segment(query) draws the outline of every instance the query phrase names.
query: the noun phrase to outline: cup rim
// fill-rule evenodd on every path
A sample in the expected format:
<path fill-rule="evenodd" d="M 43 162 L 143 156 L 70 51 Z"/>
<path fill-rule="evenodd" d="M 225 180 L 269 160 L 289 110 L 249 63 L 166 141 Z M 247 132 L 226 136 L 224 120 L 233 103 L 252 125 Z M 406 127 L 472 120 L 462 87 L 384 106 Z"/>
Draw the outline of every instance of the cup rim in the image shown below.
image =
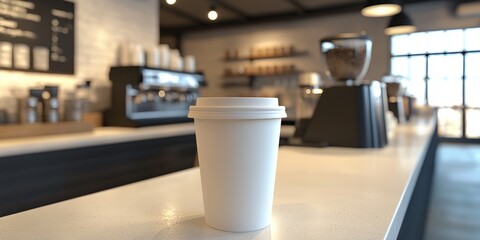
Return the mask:
<path fill-rule="evenodd" d="M 197 99 L 196 106 L 200 107 L 224 107 L 228 106 L 231 107 L 235 106 L 240 107 L 277 107 L 279 106 L 278 102 L 278 98 L 258 97 L 199 97 Z"/>
<path fill-rule="evenodd" d="M 199 111 L 220 112 L 230 112 L 234 111 L 236 112 L 255 111 L 281 111 L 285 110 L 285 106 L 274 106 L 270 107 L 266 106 L 190 106 L 189 109 L 195 111 Z"/>
<path fill-rule="evenodd" d="M 188 115 L 189 118 L 200 119 L 278 119 L 287 117 L 284 105 L 275 108 L 269 107 L 271 108 L 261 107 L 254 108 L 234 107 L 205 107 L 203 108 L 199 107 L 191 106 Z"/>

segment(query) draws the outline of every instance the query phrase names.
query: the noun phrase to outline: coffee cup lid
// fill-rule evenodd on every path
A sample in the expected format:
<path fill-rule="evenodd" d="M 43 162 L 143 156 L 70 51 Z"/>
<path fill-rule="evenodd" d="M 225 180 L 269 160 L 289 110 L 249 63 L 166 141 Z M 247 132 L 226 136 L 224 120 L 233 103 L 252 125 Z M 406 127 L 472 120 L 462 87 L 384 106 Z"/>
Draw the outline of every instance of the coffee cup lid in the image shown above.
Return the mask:
<path fill-rule="evenodd" d="M 278 107 L 278 98 L 250 97 L 199 97 L 196 102 L 196 106 L 224 106 L 257 107 Z"/>
<path fill-rule="evenodd" d="M 198 98 L 196 106 L 191 106 L 188 116 L 190 118 L 215 119 L 263 119 L 286 118 L 285 106 L 278 106 L 278 98 L 238 97 L 212 97 L 210 98 Z"/>

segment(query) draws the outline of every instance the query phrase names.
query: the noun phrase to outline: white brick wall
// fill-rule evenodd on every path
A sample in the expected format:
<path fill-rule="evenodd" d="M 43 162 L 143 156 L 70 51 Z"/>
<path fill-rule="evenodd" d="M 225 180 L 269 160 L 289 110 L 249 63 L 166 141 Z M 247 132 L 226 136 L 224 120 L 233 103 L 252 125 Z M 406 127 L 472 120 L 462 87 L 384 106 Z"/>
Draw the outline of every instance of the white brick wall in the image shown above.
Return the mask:
<path fill-rule="evenodd" d="M 108 83 L 108 75 L 109 67 L 116 62 L 116 52 L 119 44 L 126 41 L 135 42 L 147 47 L 158 44 L 159 34 L 158 20 L 159 18 L 159 11 L 158 0 L 76 0 L 75 3 L 75 12 L 76 16 L 75 21 L 75 75 L 42 74 L 38 73 L 26 73 L 14 71 L 0 71 L 0 90 L 4 90 L 0 92 L 0 98 L 9 92 L 5 90 L 17 87 L 24 88 L 38 84 L 59 84 L 61 89 L 70 89 L 86 78 L 90 78 L 94 79 L 94 84 L 104 85 Z"/>

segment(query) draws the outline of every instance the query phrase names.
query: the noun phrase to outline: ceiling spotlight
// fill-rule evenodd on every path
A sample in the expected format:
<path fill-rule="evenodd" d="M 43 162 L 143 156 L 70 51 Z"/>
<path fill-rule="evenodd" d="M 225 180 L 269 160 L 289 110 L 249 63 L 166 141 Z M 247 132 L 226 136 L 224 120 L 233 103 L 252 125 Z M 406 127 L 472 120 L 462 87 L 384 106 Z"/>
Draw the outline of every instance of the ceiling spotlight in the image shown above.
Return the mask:
<path fill-rule="evenodd" d="M 410 18 L 406 13 L 402 12 L 400 12 L 392 17 L 386 29 L 384 30 L 385 34 L 389 35 L 393 35 L 410 33 L 416 31 L 416 28 Z"/>
<path fill-rule="evenodd" d="M 365 7 L 361 10 L 361 14 L 364 16 L 369 17 L 379 17 L 392 16 L 400 12 L 401 12 L 402 8 L 400 4 L 399 0 L 367 0 L 367 3 Z"/>
<path fill-rule="evenodd" d="M 208 18 L 213 21 L 217 19 L 218 18 L 218 14 L 215 8 L 215 7 L 212 6 L 210 9 L 210 11 L 208 13 Z"/>
<path fill-rule="evenodd" d="M 166 3 L 170 5 L 172 5 L 176 3 L 176 0 L 166 0 Z"/>

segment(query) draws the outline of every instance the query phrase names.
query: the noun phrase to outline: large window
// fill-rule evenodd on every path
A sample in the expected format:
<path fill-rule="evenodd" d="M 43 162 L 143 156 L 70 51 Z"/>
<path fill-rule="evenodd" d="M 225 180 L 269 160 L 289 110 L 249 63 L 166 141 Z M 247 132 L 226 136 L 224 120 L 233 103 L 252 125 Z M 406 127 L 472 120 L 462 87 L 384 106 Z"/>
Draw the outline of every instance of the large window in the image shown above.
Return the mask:
<path fill-rule="evenodd" d="M 438 107 L 439 136 L 446 138 L 480 139 L 480 28 L 460 29 L 422 32 L 393 36 L 391 40 L 391 74 L 403 76 L 409 79 L 409 93 L 415 96 L 417 100 L 417 104 Z"/>

